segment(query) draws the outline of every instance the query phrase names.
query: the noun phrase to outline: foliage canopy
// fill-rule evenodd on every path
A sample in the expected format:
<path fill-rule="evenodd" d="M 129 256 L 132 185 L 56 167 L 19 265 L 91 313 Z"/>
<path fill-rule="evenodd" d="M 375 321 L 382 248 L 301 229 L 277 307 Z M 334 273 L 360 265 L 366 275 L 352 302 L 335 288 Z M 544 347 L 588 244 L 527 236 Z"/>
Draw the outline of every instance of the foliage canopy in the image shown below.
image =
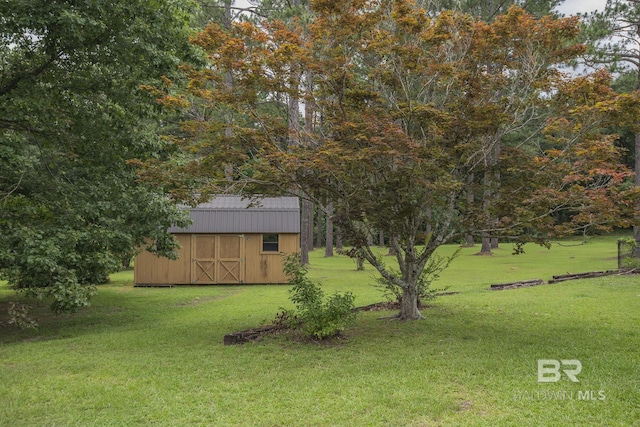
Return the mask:
<path fill-rule="evenodd" d="M 164 99 L 178 99 L 186 105 L 197 105 L 205 114 L 183 123 L 182 134 L 173 138 L 172 150 L 180 154 L 181 162 L 147 162 L 146 179 L 168 183 L 175 197 L 188 198 L 196 189 L 204 197 L 221 192 L 278 193 L 300 194 L 320 204 L 327 195 L 335 207 L 334 222 L 349 244 L 359 248 L 384 279 L 402 289 L 401 319 L 421 318 L 417 306 L 419 277 L 438 246 L 461 239 L 466 233 L 488 232 L 519 242 L 544 242 L 549 236 L 583 230 L 604 230 L 627 223 L 633 216 L 637 191 L 627 185 L 631 172 L 619 162 L 613 137 L 601 133 L 608 124 L 628 120 L 638 109 L 637 96 L 616 94 L 609 88 L 609 76 L 603 72 L 574 79 L 558 70 L 585 50 L 577 42 L 578 18 L 534 17 L 515 5 L 489 23 L 458 12 L 445 10 L 434 17 L 410 0 L 353 0 L 341 2 L 317 0 L 310 3 L 315 18 L 304 29 L 272 19 L 257 25 L 245 22 L 226 28 L 211 23 L 192 40 L 207 53 L 209 64 L 204 69 L 185 68 L 190 82 L 186 93 L 167 92 Z M 389 236 L 400 270 L 395 273 L 369 249 L 368 236 L 382 230 Z M 290 126 L 287 105 L 290 98 L 314 103 L 313 127 Z M 498 195 L 487 209 L 470 200 L 467 194 L 488 191 Z M 313 85 L 301 85 L 302 74 L 312 74 Z M 500 180 L 477 180 L 482 174 L 500 176 Z M 231 165 L 234 179 L 223 172 Z"/>
<path fill-rule="evenodd" d="M 179 211 L 154 192 L 136 183 L 134 168 L 126 162 L 130 159 L 152 157 L 163 145 L 155 134 L 153 120 L 160 114 L 153 97 L 141 85 L 158 85 L 163 75 L 175 75 L 177 64 L 188 59 L 193 50 L 188 43 L 189 10 L 184 2 L 169 0 L 152 1 L 144 0 L 78 2 L 38 0 L 32 1 L 13 0 L 0 3 L 0 168 L 0 273 L 16 289 L 41 298 L 50 298 L 54 311 L 72 311 L 86 304 L 95 284 L 101 283 L 148 237 L 157 239 L 169 254 L 174 244 L 164 230 L 173 222 L 182 220 Z"/>

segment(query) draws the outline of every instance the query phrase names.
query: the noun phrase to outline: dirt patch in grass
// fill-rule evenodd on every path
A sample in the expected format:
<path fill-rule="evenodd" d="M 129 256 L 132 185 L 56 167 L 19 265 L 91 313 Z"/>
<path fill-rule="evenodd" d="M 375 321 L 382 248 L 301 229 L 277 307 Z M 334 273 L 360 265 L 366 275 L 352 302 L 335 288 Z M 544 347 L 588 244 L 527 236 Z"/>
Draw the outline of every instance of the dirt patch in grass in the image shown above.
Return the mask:
<path fill-rule="evenodd" d="M 471 401 L 467 400 L 464 401 L 460 403 L 459 411 L 467 411 L 472 409 L 473 405 Z"/>
<path fill-rule="evenodd" d="M 492 256 L 495 254 L 492 252 L 477 252 L 479 253 L 475 253 L 474 256 L 481 256 L 479 257 L 486 256 Z"/>
<path fill-rule="evenodd" d="M 221 299 L 226 298 L 226 295 L 215 295 L 217 296 L 199 297 L 195 297 L 193 300 L 189 301 L 178 302 L 176 305 L 179 306 L 194 306 L 212 301 L 218 300 Z"/>
<path fill-rule="evenodd" d="M 196 297 L 189 301 L 183 301 L 176 303 L 176 306 L 182 307 L 183 306 L 197 306 L 197 305 L 228 298 L 242 292 L 239 288 L 238 290 L 234 290 L 226 292 L 227 293 L 217 295 Z"/>

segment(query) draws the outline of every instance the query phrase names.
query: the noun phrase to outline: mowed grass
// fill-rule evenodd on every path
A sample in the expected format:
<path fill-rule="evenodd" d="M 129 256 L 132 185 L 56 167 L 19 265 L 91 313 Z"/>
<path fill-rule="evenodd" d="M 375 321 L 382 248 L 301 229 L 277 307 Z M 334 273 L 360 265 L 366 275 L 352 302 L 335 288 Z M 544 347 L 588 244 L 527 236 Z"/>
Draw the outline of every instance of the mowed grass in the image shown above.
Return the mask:
<path fill-rule="evenodd" d="M 547 280 L 554 274 L 616 269 L 616 237 L 603 237 L 578 246 L 528 247 L 525 255 L 513 256 L 507 244 L 490 256 L 475 256 L 479 248 L 466 248 L 435 285 L 460 293 L 441 297 L 423 312 L 427 320 L 407 323 L 378 319 L 391 312 L 363 312 L 340 340 L 315 344 L 273 335 L 253 344 L 223 346 L 223 335 L 269 322 L 280 307 L 289 307 L 288 286 L 230 286 L 154 288 L 133 288 L 131 271 L 114 274 L 110 284 L 100 287 L 91 307 L 74 316 L 49 316 L 43 306 L 34 307 L 41 326 L 34 331 L 0 325 L 0 425 L 13 426 L 228 426 L 503 426 L 640 425 L 640 276 L 613 276 L 503 291 L 488 291 L 489 284 L 539 278 Z M 354 262 L 345 257 L 324 258 L 321 249 L 312 253 L 309 277 L 322 282 L 327 293 L 349 290 L 355 294 L 357 306 L 381 301 L 381 294 L 373 285 L 373 269 L 357 272 Z M 558 383 L 538 383 L 537 359 L 579 359 L 583 367 L 577 384 L 564 377 Z M 0 286 L 0 306 L 4 307 L 16 297 L 5 286 Z M 441 252 L 453 252 L 456 246 L 446 246 Z"/>

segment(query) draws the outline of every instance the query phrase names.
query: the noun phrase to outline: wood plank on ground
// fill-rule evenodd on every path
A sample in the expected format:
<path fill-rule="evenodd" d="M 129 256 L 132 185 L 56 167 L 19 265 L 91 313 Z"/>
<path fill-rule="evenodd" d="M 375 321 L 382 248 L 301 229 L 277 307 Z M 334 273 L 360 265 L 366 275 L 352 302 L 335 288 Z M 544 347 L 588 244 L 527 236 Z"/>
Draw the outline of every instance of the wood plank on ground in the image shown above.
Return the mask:
<path fill-rule="evenodd" d="M 500 290 L 513 289 L 527 287 L 535 286 L 544 284 L 544 281 L 541 279 L 533 279 L 527 280 L 505 283 L 499 284 L 492 284 L 490 287 L 491 290 Z"/>
<path fill-rule="evenodd" d="M 549 283 L 556 283 L 569 280 L 575 280 L 587 278 L 592 278 L 618 274 L 622 272 L 619 270 L 609 270 L 607 271 L 599 271 L 580 273 L 570 273 L 563 275 L 554 275 L 552 280 L 549 280 Z"/>

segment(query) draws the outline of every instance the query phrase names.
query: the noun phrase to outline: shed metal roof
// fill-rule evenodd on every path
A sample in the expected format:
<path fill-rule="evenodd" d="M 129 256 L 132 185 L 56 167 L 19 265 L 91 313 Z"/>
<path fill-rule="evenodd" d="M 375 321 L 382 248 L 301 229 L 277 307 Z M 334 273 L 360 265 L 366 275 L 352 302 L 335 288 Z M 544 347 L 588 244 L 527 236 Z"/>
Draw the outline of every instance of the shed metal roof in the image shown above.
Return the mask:
<path fill-rule="evenodd" d="M 297 197 L 268 197 L 248 198 L 241 196 L 217 196 L 209 202 L 201 204 L 193 208 L 183 207 L 189 209 L 192 223 L 189 227 L 171 227 L 168 232 L 175 233 L 300 233 L 300 212 L 299 201 Z"/>

